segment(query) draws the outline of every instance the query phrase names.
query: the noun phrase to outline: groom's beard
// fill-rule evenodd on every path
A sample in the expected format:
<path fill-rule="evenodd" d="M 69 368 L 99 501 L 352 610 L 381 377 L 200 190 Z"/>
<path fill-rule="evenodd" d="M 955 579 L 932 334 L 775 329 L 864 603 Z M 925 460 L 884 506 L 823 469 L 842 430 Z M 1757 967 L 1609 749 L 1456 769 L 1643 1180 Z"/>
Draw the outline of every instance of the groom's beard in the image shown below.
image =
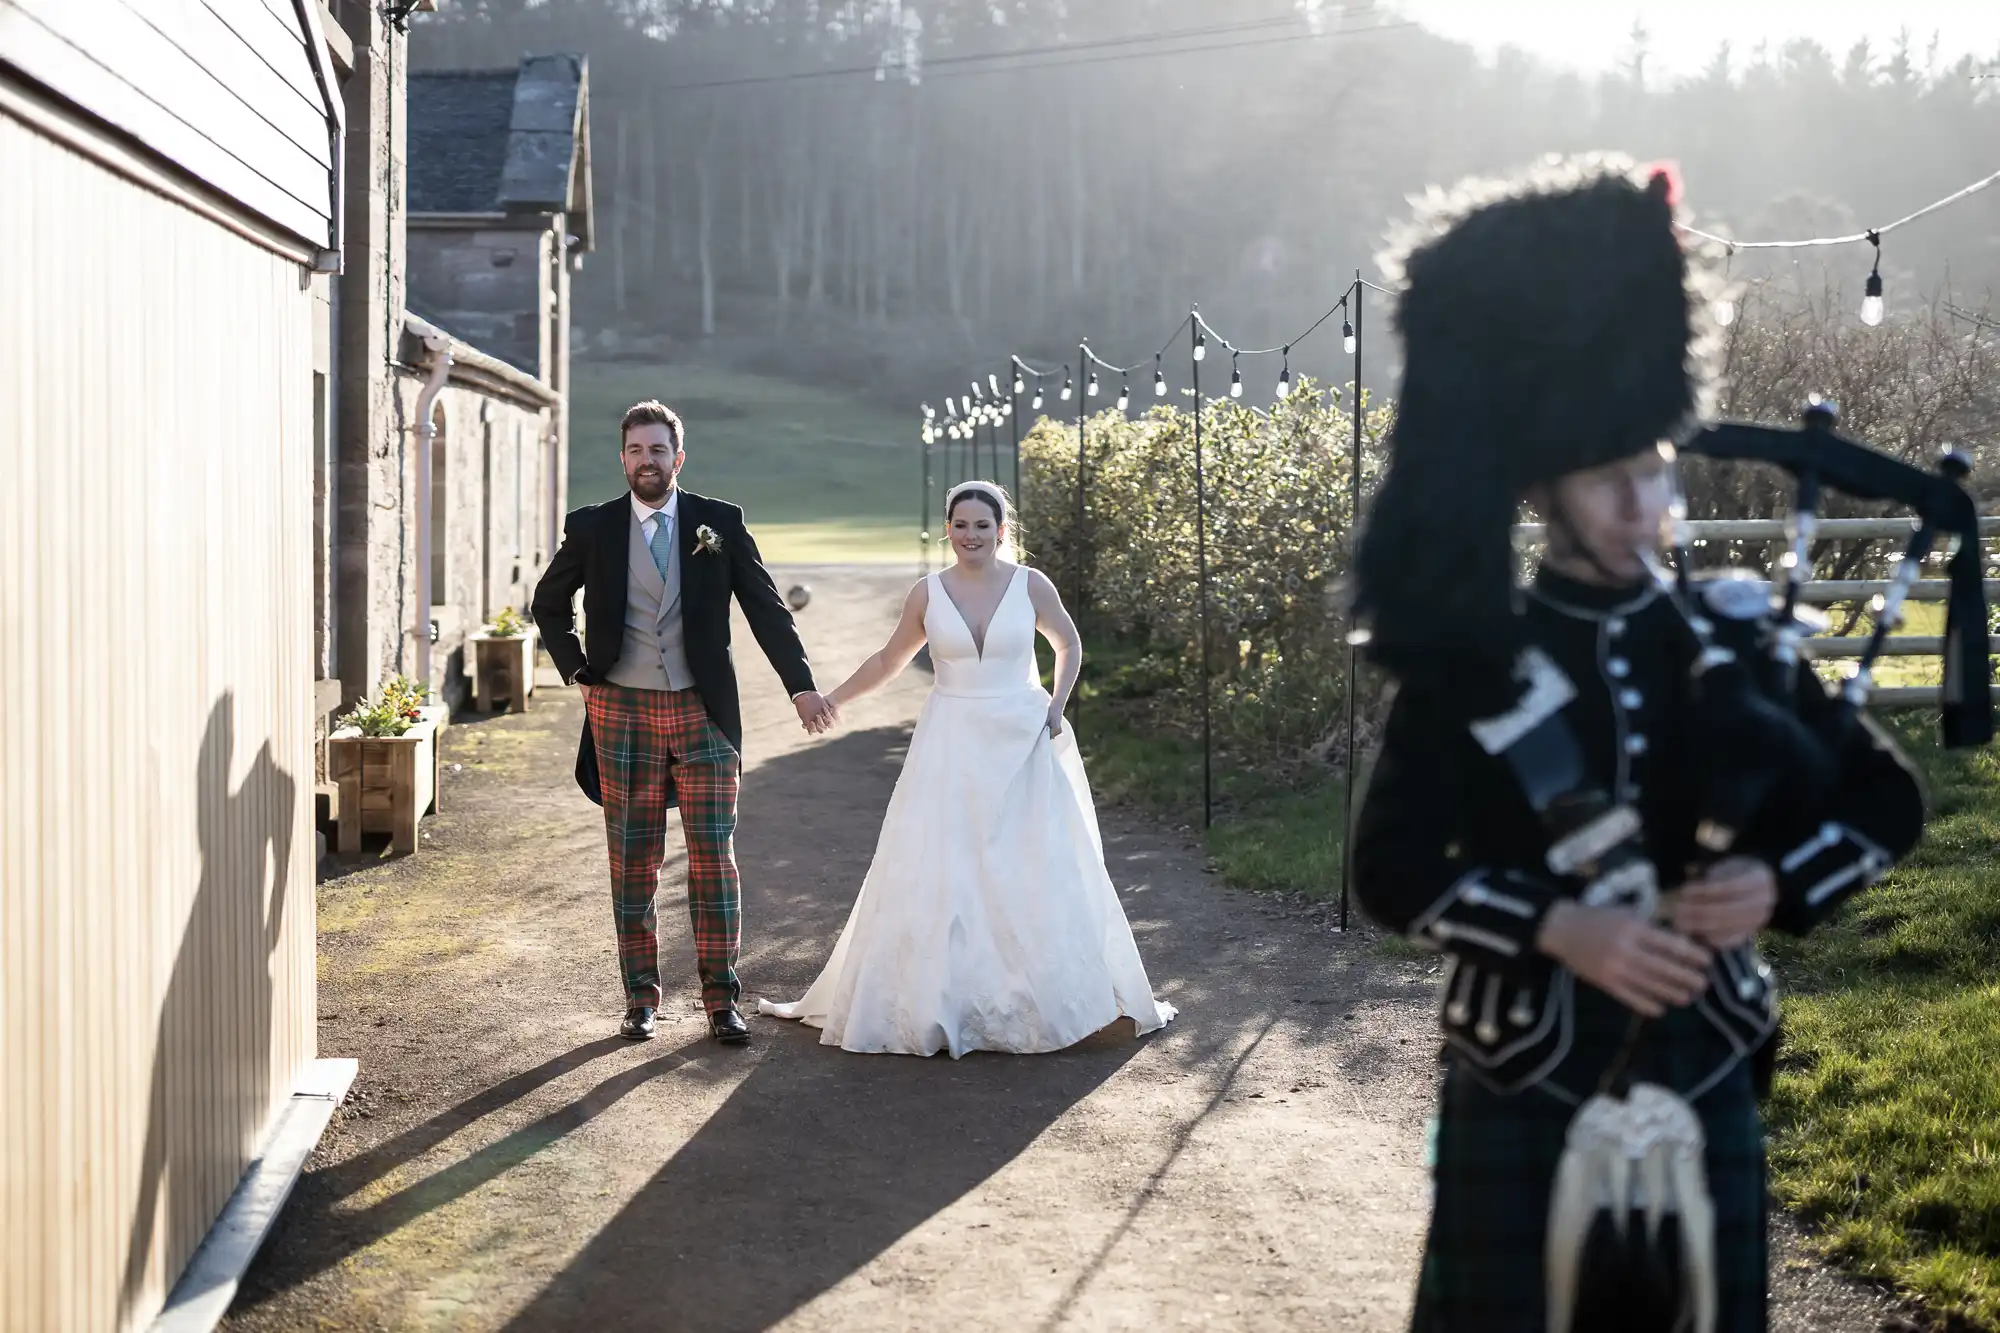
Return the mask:
<path fill-rule="evenodd" d="M 673 487 L 673 478 L 661 469 L 642 469 L 628 479 L 634 493 L 640 500 L 655 506 L 667 497 Z"/>

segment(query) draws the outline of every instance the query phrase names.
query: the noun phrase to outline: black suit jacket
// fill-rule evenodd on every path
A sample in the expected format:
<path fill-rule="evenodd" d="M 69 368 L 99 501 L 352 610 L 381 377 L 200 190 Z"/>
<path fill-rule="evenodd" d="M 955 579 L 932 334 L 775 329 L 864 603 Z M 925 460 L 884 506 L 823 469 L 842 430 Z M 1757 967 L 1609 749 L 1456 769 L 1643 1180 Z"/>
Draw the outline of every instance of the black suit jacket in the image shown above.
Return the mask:
<path fill-rule="evenodd" d="M 687 660 L 708 713 L 740 753 L 743 745 L 740 699 L 733 664 L 730 603 L 732 596 L 740 605 L 760 647 L 792 696 L 815 689 L 812 672 L 790 611 L 763 563 L 739 507 L 681 490 L 676 533 L 681 549 L 682 614 Z M 545 646 L 564 680 L 588 684 L 607 679 L 623 647 L 630 554 L 631 496 L 572 511 L 565 520 L 564 539 L 535 589 L 530 609 Z M 602 804 L 594 741 L 586 719 L 575 768 L 578 785 L 592 801 Z M 712 528 L 721 539 L 720 552 L 699 551 L 699 528 Z M 575 631 L 574 595 L 580 588 L 584 594 L 585 638 L 580 641 Z"/>

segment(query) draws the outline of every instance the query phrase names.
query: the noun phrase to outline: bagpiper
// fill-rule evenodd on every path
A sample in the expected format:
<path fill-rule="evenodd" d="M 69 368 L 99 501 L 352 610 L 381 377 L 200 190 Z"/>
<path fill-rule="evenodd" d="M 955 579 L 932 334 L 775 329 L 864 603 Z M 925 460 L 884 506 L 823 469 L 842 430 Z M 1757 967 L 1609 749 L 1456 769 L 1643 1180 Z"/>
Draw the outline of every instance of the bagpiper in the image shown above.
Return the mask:
<path fill-rule="evenodd" d="M 1699 430 L 1714 380 L 1713 275 L 1677 227 L 1679 183 L 1672 171 L 1603 155 L 1546 161 L 1519 179 L 1432 193 L 1387 257 L 1406 354 L 1386 476 L 1365 520 L 1354 570 L 1355 637 L 1396 688 L 1352 840 L 1353 888 L 1372 919 L 1445 956 L 1441 1095 L 1433 1130 L 1434 1203 L 1411 1326 L 1429 1333 L 1593 1333 L 1601 1329 L 1746 1333 L 1767 1328 L 1766 1163 L 1759 1099 L 1775 1045 L 1776 989 L 1755 942 L 1763 929 L 1805 933 L 1912 850 L 1925 822 L 1920 781 L 1893 743 L 1804 669 L 1764 672 L 1773 643 L 1796 649 L 1808 612 L 1746 577 L 1669 576 L 1659 557 L 1679 508 L 1676 448 Z M 1545 526 L 1540 562 L 1528 574 L 1511 536 L 1524 506 Z"/>

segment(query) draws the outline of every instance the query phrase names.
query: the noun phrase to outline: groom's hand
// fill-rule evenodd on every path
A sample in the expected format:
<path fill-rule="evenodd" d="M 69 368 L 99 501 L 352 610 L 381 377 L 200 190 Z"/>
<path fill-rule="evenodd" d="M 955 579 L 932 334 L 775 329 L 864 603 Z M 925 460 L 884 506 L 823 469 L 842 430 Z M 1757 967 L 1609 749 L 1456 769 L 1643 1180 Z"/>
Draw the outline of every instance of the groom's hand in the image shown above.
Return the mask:
<path fill-rule="evenodd" d="M 805 730 L 810 734 L 817 735 L 829 730 L 838 719 L 838 710 L 818 691 L 808 691 L 794 698 L 795 710 Z"/>

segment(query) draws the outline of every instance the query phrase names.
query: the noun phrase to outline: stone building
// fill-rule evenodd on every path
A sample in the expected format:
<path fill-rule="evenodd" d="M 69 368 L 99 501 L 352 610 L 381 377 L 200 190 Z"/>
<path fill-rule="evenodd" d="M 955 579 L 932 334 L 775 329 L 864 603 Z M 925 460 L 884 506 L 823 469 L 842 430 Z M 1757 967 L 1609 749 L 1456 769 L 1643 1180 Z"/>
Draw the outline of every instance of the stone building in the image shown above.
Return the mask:
<path fill-rule="evenodd" d="M 409 76 L 408 308 L 476 352 L 450 381 L 461 410 L 448 414 L 434 443 L 431 593 L 437 605 L 439 684 L 454 701 L 463 687 L 462 638 L 503 605 L 521 607 L 558 541 L 567 499 L 570 279 L 593 244 L 587 64 L 579 55 L 526 56 L 514 69 L 417 72 Z"/>
<path fill-rule="evenodd" d="M 329 627 L 337 648 L 328 662 L 346 704 L 398 673 L 424 677 L 453 705 L 467 698 L 465 639 L 505 605 L 520 608 L 555 547 L 566 502 L 569 277 L 591 246 L 587 71 L 580 56 L 531 57 L 509 72 L 411 73 L 406 39 L 369 6 L 344 0 L 340 11 L 355 41 L 355 68 L 367 74 L 349 87 L 348 175 L 368 186 L 348 193 L 349 233 L 369 239 L 366 255 L 341 280 L 342 371 Z M 438 387 L 425 392 L 441 354 L 449 357 Z"/>

